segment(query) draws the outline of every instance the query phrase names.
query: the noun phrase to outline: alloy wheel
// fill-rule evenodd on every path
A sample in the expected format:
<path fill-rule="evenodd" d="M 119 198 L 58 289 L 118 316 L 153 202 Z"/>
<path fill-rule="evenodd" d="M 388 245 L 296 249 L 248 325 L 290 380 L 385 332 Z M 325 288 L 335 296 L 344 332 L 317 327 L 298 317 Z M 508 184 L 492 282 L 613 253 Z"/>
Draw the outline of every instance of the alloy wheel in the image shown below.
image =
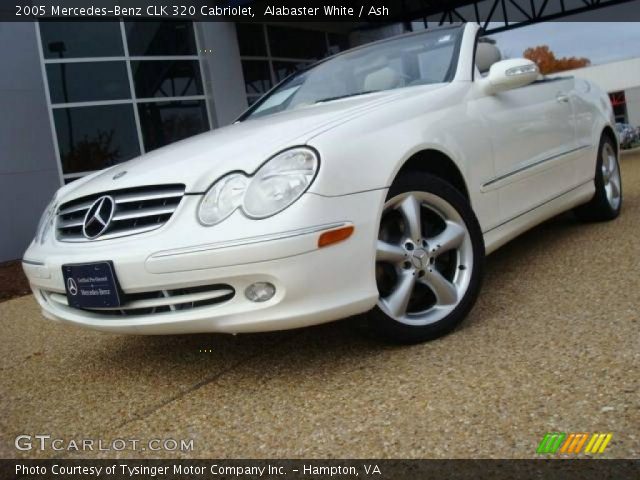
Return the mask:
<path fill-rule="evenodd" d="M 378 306 L 390 317 L 401 323 L 416 326 L 432 324 L 442 319 L 452 312 L 462 299 L 469 285 L 473 266 L 473 251 L 470 236 L 464 221 L 455 208 L 441 197 L 427 192 L 412 191 L 395 196 L 386 202 L 383 211 L 377 245 L 376 262 L 376 279 L 380 295 Z"/>
<path fill-rule="evenodd" d="M 609 142 L 604 142 L 602 149 L 602 173 L 605 191 L 608 202 L 613 210 L 617 210 L 620 204 L 621 190 L 621 178 L 616 155 L 614 149 Z"/>

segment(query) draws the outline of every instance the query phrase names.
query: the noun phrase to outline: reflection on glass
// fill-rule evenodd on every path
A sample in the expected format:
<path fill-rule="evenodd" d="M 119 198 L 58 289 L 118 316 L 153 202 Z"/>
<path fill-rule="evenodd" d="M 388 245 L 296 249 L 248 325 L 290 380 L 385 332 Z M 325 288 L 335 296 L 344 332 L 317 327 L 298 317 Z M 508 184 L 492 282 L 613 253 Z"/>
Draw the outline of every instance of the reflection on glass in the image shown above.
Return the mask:
<path fill-rule="evenodd" d="M 130 91 L 125 62 L 115 62 L 94 62 L 47 64 L 46 69 L 52 104 L 90 101 L 113 100 L 130 98 Z"/>
<path fill-rule="evenodd" d="M 136 95 L 139 98 L 166 97 L 198 95 L 202 95 L 203 91 L 199 63 L 195 60 L 145 61 L 136 61 L 131 63 L 135 87 Z"/>
<path fill-rule="evenodd" d="M 138 105 L 142 132 L 146 152 L 205 131 L 209 129 L 205 101 L 174 101 L 172 102 L 163 102 L 143 103 Z"/>
<path fill-rule="evenodd" d="M 101 106 L 66 108 L 53 109 L 57 137 L 63 169 L 65 174 L 101 169 L 130 159 L 140 154 L 132 104 Z"/>
<path fill-rule="evenodd" d="M 266 56 L 267 54 L 265 38 L 262 24 L 258 24 L 236 23 L 236 30 L 240 54 L 243 56 Z"/>
<path fill-rule="evenodd" d="M 330 33 L 328 34 L 329 50 L 328 54 L 334 54 L 349 48 L 348 36 L 342 34 Z"/>
<path fill-rule="evenodd" d="M 277 82 L 282 81 L 291 74 L 303 69 L 310 64 L 309 63 L 303 62 L 294 62 L 274 61 L 273 66 Z"/>
<path fill-rule="evenodd" d="M 124 55 L 119 21 L 78 22 L 41 21 L 40 26 L 43 54 L 46 59 L 92 57 L 101 57 L 120 56 Z"/>
<path fill-rule="evenodd" d="M 128 42 L 129 54 L 133 56 L 178 55 L 197 55 L 193 25 L 191 21 L 133 21 L 124 23 Z"/>
<path fill-rule="evenodd" d="M 327 45 L 324 31 L 305 30 L 287 27 L 277 26 L 267 26 L 271 56 L 299 59 L 320 59 L 326 55 Z"/>
<path fill-rule="evenodd" d="M 242 60 L 242 66 L 246 90 L 247 94 L 260 94 L 264 93 L 270 89 L 272 85 L 271 80 L 269 65 L 268 61 L 258 60 Z"/>

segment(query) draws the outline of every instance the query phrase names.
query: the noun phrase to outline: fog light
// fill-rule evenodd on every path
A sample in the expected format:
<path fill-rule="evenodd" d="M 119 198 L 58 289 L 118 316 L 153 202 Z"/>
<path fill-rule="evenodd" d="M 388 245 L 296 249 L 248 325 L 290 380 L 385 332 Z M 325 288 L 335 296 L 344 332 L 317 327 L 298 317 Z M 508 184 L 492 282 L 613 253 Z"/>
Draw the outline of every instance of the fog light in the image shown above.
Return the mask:
<path fill-rule="evenodd" d="M 275 294 L 276 289 L 274 285 L 270 283 L 266 282 L 257 282 L 252 284 L 245 289 L 245 295 L 248 300 L 255 302 L 264 302 L 270 300 Z"/>

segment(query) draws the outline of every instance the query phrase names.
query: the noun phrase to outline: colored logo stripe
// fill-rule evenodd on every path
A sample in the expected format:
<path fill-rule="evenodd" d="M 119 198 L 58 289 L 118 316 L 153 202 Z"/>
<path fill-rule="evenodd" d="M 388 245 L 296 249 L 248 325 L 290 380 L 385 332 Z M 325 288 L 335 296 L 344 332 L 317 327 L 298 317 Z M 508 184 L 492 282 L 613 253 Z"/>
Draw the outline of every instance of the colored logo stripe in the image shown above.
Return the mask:
<path fill-rule="evenodd" d="M 605 449 L 610 441 L 612 437 L 612 433 L 603 433 L 599 434 L 594 432 L 585 450 L 585 453 L 599 454 L 603 453 Z"/>
<path fill-rule="evenodd" d="M 537 453 L 542 454 L 551 454 L 555 453 L 562 443 L 566 436 L 566 433 L 557 432 L 552 433 L 547 433 L 542 440 L 538 446 Z"/>
<path fill-rule="evenodd" d="M 600 454 L 604 452 L 612 437 L 612 433 L 595 433 L 591 435 L 588 433 L 571 433 L 567 434 L 563 432 L 550 432 L 545 435 L 539 445 L 536 452 L 539 454 L 553 454 L 557 453 L 568 454 L 579 454 L 586 442 L 586 447 L 583 453 L 596 454 Z"/>
<path fill-rule="evenodd" d="M 584 444 L 589 437 L 589 433 L 570 433 L 559 452 L 564 453 L 576 454 L 580 452 Z"/>

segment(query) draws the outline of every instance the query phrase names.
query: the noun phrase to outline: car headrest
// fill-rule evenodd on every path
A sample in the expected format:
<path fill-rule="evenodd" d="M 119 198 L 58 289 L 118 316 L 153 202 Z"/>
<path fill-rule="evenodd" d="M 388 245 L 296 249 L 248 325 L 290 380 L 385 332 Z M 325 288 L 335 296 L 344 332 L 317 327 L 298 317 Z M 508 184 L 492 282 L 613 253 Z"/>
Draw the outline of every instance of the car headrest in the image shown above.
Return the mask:
<path fill-rule="evenodd" d="M 388 90 L 397 87 L 401 81 L 400 75 L 394 70 L 389 67 L 385 67 L 368 74 L 365 78 L 363 87 L 365 91 Z"/>
<path fill-rule="evenodd" d="M 480 72 L 483 73 L 488 72 L 491 66 L 495 63 L 501 60 L 501 54 L 498 48 L 493 44 L 484 42 L 480 42 L 477 46 L 476 53 L 476 65 Z"/>

